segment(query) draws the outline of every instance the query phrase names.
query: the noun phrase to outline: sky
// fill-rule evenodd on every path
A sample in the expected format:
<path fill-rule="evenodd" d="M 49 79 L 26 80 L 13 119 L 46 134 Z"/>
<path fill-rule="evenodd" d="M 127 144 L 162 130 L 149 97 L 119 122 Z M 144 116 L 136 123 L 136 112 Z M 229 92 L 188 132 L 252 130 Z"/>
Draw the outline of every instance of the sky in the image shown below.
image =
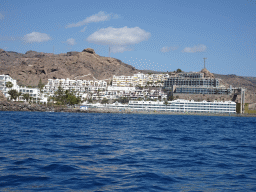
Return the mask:
<path fill-rule="evenodd" d="M 204 66 L 204 60 L 207 69 L 212 73 L 225 74 L 234 74 L 244 76 L 256 76 L 256 0 L 147 0 L 95 0 L 91 1 L 81 0 L 68 1 L 64 0 L 37 0 L 0 0 L 0 48 L 9 51 L 24 53 L 30 50 L 41 52 L 60 54 L 72 51 L 82 51 L 87 48 L 93 48 L 98 55 L 116 58 L 139 69 L 146 69 L 165 72 L 180 69 L 187 72 L 194 71 L 200 71 Z"/>

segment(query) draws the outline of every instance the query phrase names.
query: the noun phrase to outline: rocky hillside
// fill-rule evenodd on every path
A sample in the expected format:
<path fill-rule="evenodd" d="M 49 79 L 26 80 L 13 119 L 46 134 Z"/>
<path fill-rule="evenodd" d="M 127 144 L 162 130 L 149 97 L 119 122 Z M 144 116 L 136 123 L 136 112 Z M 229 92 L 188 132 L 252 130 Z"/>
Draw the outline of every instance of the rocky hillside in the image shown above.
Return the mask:
<path fill-rule="evenodd" d="M 40 53 L 33 51 L 29 51 L 24 54 L 14 52 L 6 51 L 0 49 L 0 74 L 9 74 L 12 78 L 16 79 L 19 85 L 33 86 L 37 86 L 41 77 L 43 83 L 47 83 L 48 79 L 64 78 L 77 79 L 88 79 L 108 80 L 112 79 L 113 75 L 131 75 L 138 72 L 135 68 L 131 66 L 121 62 L 120 60 L 108 57 L 103 57 L 96 54 L 93 49 L 89 48 L 84 50 L 81 52 L 69 52 L 66 54 L 57 54 L 57 55 L 46 53 Z"/>
<path fill-rule="evenodd" d="M 226 75 L 214 74 L 216 78 L 218 78 L 222 80 L 225 83 L 234 87 L 243 87 L 247 89 L 247 91 L 249 91 L 256 92 L 256 77 L 246 77 L 238 76 L 231 74 L 233 75 Z"/>
<path fill-rule="evenodd" d="M 0 101 L 6 101 L 6 96 L 5 98 L 3 94 L 0 90 Z"/>
<path fill-rule="evenodd" d="M 136 69 L 130 65 L 124 63 L 117 59 L 108 57 L 104 57 L 97 55 L 93 49 L 88 48 L 80 52 L 69 52 L 65 54 L 61 54 L 41 53 L 33 51 L 29 51 L 24 54 L 8 51 L 0 50 L 0 74 L 9 74 L 12 78 L 16 79 L 19 85 L 33 86 L 37 86 L 41 77 L 43 83 L 46 84 L 48 79 L 64 78 L 77 79 L 94 79 L 110 81 L 114 75 L 131 75 L 140 72 L 148 73 L 154 71 L 141 71 Z M 214 77 L 221 79 L 221 84 L 227 86 L 231 85 L 234 87 L 242 87 L 246 88 L 246 97 L 248 103 L 256 103 L 256 77 L 244 77 L 233 75 L 227 75 L 213 74 L 204 68 L 202 71 L 207 77 L 215 78 Z"/>
<path fill-rule="evenodd" d="M 227 86 L 231 85 L 234 87 L 242 87 L 246 89 L 245 96 L 245 102 L 248 103 L 256 103 L 256 77 L 249 77 L 237 76 L 233 74 L 231 75 L 226 75 L 214 74 L 216 78 L 222 79 L 220 80 Z M 238 101 L 240 98 L 241 97 L 238 97 Z"/>

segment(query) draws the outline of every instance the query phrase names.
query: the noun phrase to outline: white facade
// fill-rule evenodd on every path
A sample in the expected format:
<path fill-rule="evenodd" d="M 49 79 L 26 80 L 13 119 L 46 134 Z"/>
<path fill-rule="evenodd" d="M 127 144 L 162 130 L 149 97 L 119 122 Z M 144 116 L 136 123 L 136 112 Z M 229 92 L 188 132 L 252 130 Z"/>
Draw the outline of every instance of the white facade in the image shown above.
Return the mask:
<path fill-rule="evenodd" d="M 165 80 L 170 76 L 167 74 L 149 74 L 137 73 L 139 74 L 135 74 L 132 76 L 123 76 L 125 75 L 119 76 L 113 76 L 112 85 L 112 86 L 117 87 L 134 87 L 138 85 L 141 86 L 147 86 L 145 85 L 152 86 L 157 86 L 162 87 L 163 85 L 164 80 Z"/>
<path fill-rule="evenodd" d="M 8 75 L 0 75 L 0 91 L 2 91 L 5 97 L 9 97 L 10 95 L 8 93 L 9 90 L 13 89 L 19 91 L 19 86 L 17 85 L 17 81 L 13 79 Z M 11 82 L 13 85 L 13 87 L 11 88 L 6 87 L 6 83 L 9 82 Z"/>
<path fill-rule="evenodd" d="M 35 100 L 39 101 L 40 99 L 40 92 L 38 88 L 19 87 L 21 86 L 17 85 L 17 81 L 13 79 L 8 75 L 0 75 L 0 92 L 1 90 L 6 98 L 10 97 L 10 95 L 8 93 L 9 90 L 15 90 L 23 94 L 29 94 L 30 97 L 35 98 Z M 14 85 L 10 88 L 6 87 L 6 83 L 8 82 L 10 82 Z M 22 94 L 18 99 L 22 101 L 24 101 Z"/>
<path fill-rule="evenodd" d="M 108 99 L 117 99 L 117 98 L 129 95 L 135 92 L 135 87 L 122 87 L 108 86 L 106 92 L 105 90 L 105 94 L 104 97 Z"/>
<path fill-rule="evenodd" d="M 102 105 L 98 103 L 99 104 L 89 104 L 88 107 L 101 108 L 105 107 L 106 108 L 122 109 L 139 110 L 161 111 L 177 112 L 188 113 L 222 113 L 235 114 L 236 112 L 236 103 L 231 101 L 219 102 L 216 101 L 212 102 L 205 102 L 207 101 L 200 102 L 196 102 L 192 100 L 191 101 L 179 99 L 180 100 L 168 101 L 168 104 L 164 102 L 158 101 L 132 101 L 130 100 L 128 104 L 118 104 L 118 103 Z"/>
<path fill-rule="evenodd" d="M 72 90 L 80 94 L 82 94 L 88 92 L 100 90 L 106 90 L 107 86 L 107 82 L 103 80 L 94 81 L 92 80 L 71 80 L 67 78 L 68 79 L 48 79 L 48 83 L 45 86 L 43 90 L 44 93 L 46 94 L 53 95 L 58 89 L 59 86 L 65 90 Z"/>
<path fill-rule="evenodd" d="M 184 112 L 203 113 L 236 113 L 236 103 L 231 101 L 219 102 L 216 101 L 212 102 L 205 102 L 207 101 L 199 102 L 195 102 L 194 100 L 188 101 L 190 100 L 177 99 L 179 100 L 170 101 L 169 100 L 167 105 L 163 102 L 143 101 L 130 101 L 129 103 L 129 107 L 133 109 L 142 110 L 152 110 L 163 111 L 180 112 Z"/>

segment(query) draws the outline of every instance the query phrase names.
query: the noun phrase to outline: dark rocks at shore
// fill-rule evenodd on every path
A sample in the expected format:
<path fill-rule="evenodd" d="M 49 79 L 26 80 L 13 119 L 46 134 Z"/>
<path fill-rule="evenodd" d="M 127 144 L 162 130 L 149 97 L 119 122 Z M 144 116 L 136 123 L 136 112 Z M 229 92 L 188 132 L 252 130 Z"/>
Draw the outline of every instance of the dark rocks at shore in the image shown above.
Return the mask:
<path fill-rule="evenodd" d="M 0 111 L 50 111 L 53 109 L 43 105 L 33 104 L 17 102 L 4 101 L 0 101 Z"/>
<path fill-rule="evenodd" d="M 96 110 L 88 111 L 86 109 L 86 111 L 75 108 L 66 108 L 62 106 L 49 106 L 36 104 L 32 104 L 20 102 L 4 101 L 0 101 L 0 111 L 23 111 L 40 112 L 81 112 L 85 113 L 92 112 L 98 113 L 97 112 Z"/>
<path fill-rule="evenodd" d="M 142 111 L 130 110 L 110 109 L 103 109 L 91 108 L 87 110 L 83 110 L 78 108 L 69 107 L 69 108 L 62 106 L 49 106 L 36 104 L 32 104 L 19 102 L 4 101 L 0 101 L 0 111 L 25 111 L 30 112 L 57 112 L 78 113 L 104 113 L 125 114 L 150 114 L 177 115 L 187 115 L 208 116 L 223 116 L 244 117 L 256 117 L 256 114 L 224 114 L 204 113 L 183 113 L 179 112 L 159 111 Z"/>

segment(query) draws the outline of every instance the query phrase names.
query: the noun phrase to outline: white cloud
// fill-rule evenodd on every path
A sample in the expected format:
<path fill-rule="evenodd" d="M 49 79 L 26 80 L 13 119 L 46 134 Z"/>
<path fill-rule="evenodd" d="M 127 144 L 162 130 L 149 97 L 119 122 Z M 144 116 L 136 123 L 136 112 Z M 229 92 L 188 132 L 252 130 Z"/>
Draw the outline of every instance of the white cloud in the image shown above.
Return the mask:
<path fill-rule="evenodd" d="M 106 28 L 103 28 L 97 31 L 92 34 L 86 39 L 88 42 L 103 45 L 109 45 L 122 46 L 126 46 L 140 43 L 141 42 L 149 39 L 151 35 L 150 33 L 145 31 L 145 30 L 138 28 L 140 27 L 129 28 L 125 26 L 126 27 L 120 28 L 114 28 L 110 27 Z"/>
<path fill-rule="evenodd" d="M 162 52 L 166 52 L 173 51 L 179 48 L 174 46 L 172 47 L 164 46 L 166 47 L 161 48 L 160 52 L 161 51 Z"/>
<path fill-rule="evenodd" d="M 13 41 L 17 40 L 17 38 L 10 36 L 1 36 L 0 34 L 0 41 Z"/>
<path fill-rule="evenodd" d="M 126 51 L 131 51 L 132 49 L 126 46 L 111 46 L 110 48 L 110 52 L 113 53 L 122 53 Z"/>
<path fill-rule="evenodd" d="M 75 39 L 71 38 L 69 40 L 68 38 L 66 42 L 67 44 L 72 46 L 76 44 Z"/>
<path fill-rule="evenodd" d="M 169 52 L 170 51 L 170 47 L 166 47 L 168 46 L 161 48 L 161 52 Z"/>
<path fill-rule="evenodd" d="M 85 32 L 85 31 L 87 27 L 86 25 L 82 30 L 79 31 L 81 32 Z"/>
<path fill-rule="evenodd" d="M 36 42 L 38 43 L 51 40 L 50 36 L 44 33 L 35 32 L 31 32 L 33 33 L 27 34 L 23 37 L 23 40 L 27 43 L 32 43 Z"/>
<path fill-rule="evenodd" d="M 206 51 L 207 47 L 205 45 L 201 44 L 193 47 L 187 47 L 181 52 L 191 53 L 202 52 Z"/>
<path fill-rule="evenodd" d="M 4 19 L 4 15 L 0 13 L 0 20 L 3 20 Z"/>
<path fill-rule="evenodd" d="M 118 16 L 117 15 L 107 14 L 105 12 L 101 11 L 100 12 L 96 14 L 89 17 L 88 17 L 82 21 L 80 21 L 76 23 L 69 24 L 65 27 L 67 28 L 78 27 L 88 24 L 88 23 L 99 22 L 110 20 L 112 18 L 118 18 Z"/>

